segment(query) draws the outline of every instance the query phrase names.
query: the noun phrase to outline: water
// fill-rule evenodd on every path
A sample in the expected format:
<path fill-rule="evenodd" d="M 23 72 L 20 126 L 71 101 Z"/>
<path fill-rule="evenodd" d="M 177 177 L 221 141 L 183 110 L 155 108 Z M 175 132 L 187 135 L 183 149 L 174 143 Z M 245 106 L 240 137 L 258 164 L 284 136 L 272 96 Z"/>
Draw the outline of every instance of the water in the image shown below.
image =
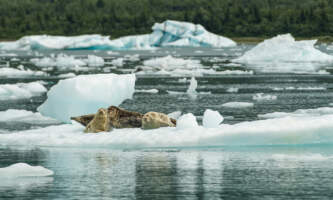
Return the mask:
<path fill-rule="evenodd" d="M 56 172 L 53 177 L 0 180 L 0 199 L 162 199 L 332 199 L 333 148 L 329 145 L 319 145 L 273 146 L 218 147 L 120 149 L 98 148 L 65 148 L 6 146 L 0 146 L 0 168 L 19 162 L 43 166 Z M 120 106 L 126 109 L 141 112 L 155 111 L 170 113 L 179 110 L 185 113 L 192 112 L 201 124 L 203 112 L 208 108 L 219 111 L 224 117 L 227 124 L 258 120 L 258 115 L 273 112 L 292 112 L 298 109 L 306 109 L 331 106 L 333 93 L 333 76 L 329 74 L 302 74 L 273 72 L 269 73 L 258 70 L 255 66 L 253 75 L 209 75 L 196 78 L 198 85 L 196 99 L 186 94 L 190 77 L 186 75 L 187 81 L 183 81 L 183 76 L 172 77 L 163 75 L 137 75 L 136 89 L 159 89 L 158 94 L 144 93 L 135 93 L 133 100 L 127 100 Z M 103 68 L 112 66 L 109 62 L 120 56 L 140 54 L 140 61 L 126 61 L 124 66 L 110 69 L 115 73 L 127 73 L 134 70 L 149 58 L 171 54 L 182 58 L 197 59 L 204 65 L 210 67 L 218 65 L 217 70 L 248 70 L 247 66 L 230 66 L 230 60 L 240 55 L 253 46 L 242 45 L 234 48 L 224 50 L 214 49 L 200 49 L 201 53 L 197 53 L 192 49 L 163 49 L 155 51 L 139 51 L 121 52 L 114 56 L 102 51 L 80 51 L 10 52 L 18 55 L 20 61 L 11 61 L 12 57 L 0 57 L 0 65 L 15 68 L 21 64 L 32 70 L 39 69 L 28 61 L 32 58 L 53 54 L 64 53 L 79 56 L 84 56 L 92 54 L 104 57 L 107 63 L 104 67 L 92 68 L 86 71 L 64 70 L 51 70 L 48 77 L 13 78 L 0 77 L 0 84 L 12 84 L 20 82 L 43 81 L 48 89 L 59 81 L 58 75 L 72 72 L 79 74 L 105 73 Z M 33 111 L 46 99 L 46 94 L 28 99 L 0 101 L 0 111 L 10 109 L 21 109 Z M 18 122 L 0 122 L 0 134 L 49 126 L 50 124 L 38 124 Z M 222 107 L 222 103 L 235 102 L 253 102 L 255 106 L 239 109 Z M 276 100 L 254 101 L 252 97 L 258 93 L 262 93 L 276 96 Z M 168 91 L 176 91 L 178 94 L 169 94 Z M 330 65 L 324 66 L 330 72 Z"/>

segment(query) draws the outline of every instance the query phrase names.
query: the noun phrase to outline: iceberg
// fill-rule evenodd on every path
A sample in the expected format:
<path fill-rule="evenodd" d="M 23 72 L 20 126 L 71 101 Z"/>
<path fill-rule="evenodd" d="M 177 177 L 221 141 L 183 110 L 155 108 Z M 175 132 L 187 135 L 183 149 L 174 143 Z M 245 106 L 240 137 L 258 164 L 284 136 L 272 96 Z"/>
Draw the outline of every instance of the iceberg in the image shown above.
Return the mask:
<path fill-rule="evenodd" d="M 0 84 L 0 101 L 3 100 L 13 100 L 29 98 L 36 96 L 38 96 L 46 92 L 47 92 L 47 90 L 41 83 L 37 81 L 37 82 L 26 83 L 8 84 Z"/>
<path fill-rule="evenodd" d="M 47 49 L 62 50 L 113 50 L 146 49 L 152 49 L 156 47 L 176 46 L 177 47 L 212 47 L 219 48 L 236 46 L 235 42 L 228 38 L 208 32 L 202 25 L 185 22 L 169 20 L 167 20 L 161 23 L 155 23 L 152 28 L 152 33 L 150 34 L 127 36 L 112 40 L 107 36 L 102 36 L 97 34 L 91 35 L 71 36 L 73 37 L 42 35 L 26 36 L 16 41 L 10 42 L 0 42 L 0 50 L 43 50 Z"/>
<path fill-rule="evenodd" d="M 235 108 L 244 108 L 253 107 L 254 105 L 253 103 L 247 102 L 228 102 L 223 104 L 222 103 L 222 107 Z"/>
<path fill-rule="evenodd" d="M 242 56 L 233 60 L 241 63 L 269 62 L 323 62 L 333 62 L 333 56 L 324 53 L 316 49 L 314 45 L 318 40 L 310 40 L 296 41 L 291 34 L 285 34 L 283 35 L 279 35 L 270 39 L 265 40 L 247 52 Z"/>
<path fill-rule="evenodd" d="M 135 82 L 136 78 L 134 74 L 119 75 L 115 74 L 98 74 L 94 75 L 80 75 L 70 79 L 61 80 L 48 91 L 47 95 L 47 99 L 37 110 L 43 115 L 68 123 L 70 122 L 70 117 L 94 113 L 96 113 L 99 108 L 108 107 L 111 105 L 118 106 L 126 99 L 131 99 L 135 89 Z"/>
<path fill-rule="evenodd" d="M 248 67 L 256 69 L 263 72 L 274 72 L 287 73 L 291 72 L 306 73 L 315 72 L 319 70 L 327 64 L 333 62 L 333 56 L 327 54 L 315 48 L 314 45 L 317 40 L 310 40 L 296 41 L 291 34 L 285 34 L 283 35 L 279 35 L 270 39 L 268 39 L 260 43 L 240 57 L 232 60 L 233 62 L 242 63 L 247 65 Z"/>
<path fill-rule="evenodd" d="M 32 166 L 25 163 L 17 163 L 7 167 L 1 168 L 0 169 L 0 177 L 3 178 L 27 177 L 38 177 L 51 176 L 55 173 L 54 172 L 41 166 Z"/>
<path fill-rule="evenodd" d="M 177 122 L 177 127 L 166 127 L 150 130 L 143 130 L 139 128 L 115 129 L 111 132 L 103 132 L 96 134 L 87 134 L 83 132 L 85 128 L 79 124 L 66 124 L 50 126 L 44 128 L 0 134 L 0 145 L 12 146 L 13 145 L 32 146 L 77 147 L 98 147 L 128 149 L 126 148 L 173 147 L 198 147 L 221 146 L 258 145 L 264 145 L 268 146 L 277 145 L 293 145 L 316 144 L 333 144 L 333 115 L 329 115 L 302 117 L 288 117 L 247 122 L 243 122 L 231 125 L 227 124 L 222 124 L 215 128 L 207 128 L 198 125 L 194 115 L 190 113 L 180 117 Z"/>

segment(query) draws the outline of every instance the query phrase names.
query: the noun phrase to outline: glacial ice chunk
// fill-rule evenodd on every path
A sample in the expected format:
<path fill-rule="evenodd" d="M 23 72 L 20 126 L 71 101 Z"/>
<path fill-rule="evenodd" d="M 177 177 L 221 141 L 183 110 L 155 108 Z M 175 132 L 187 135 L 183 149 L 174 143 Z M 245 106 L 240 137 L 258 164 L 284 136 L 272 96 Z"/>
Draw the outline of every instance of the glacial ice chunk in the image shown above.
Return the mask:
<path fill-rule="evenodd" d="M 328 62 L 333 62 L 333 56 L 324 53 L 316 49 L 314 46 L 317 40 L 309 40 L 297 41 L 293 38 L 291 34 L 285 34 L 283 35 L 279 35 L 270 39 L 265 40 L 247 52 L 242 56 L 233 60 L 241 63 L 268 62 Z"/>
<path fill-rule="evenodd" d="M 196 120 L 196 117 L 191 113 L 187 113 L 189 114 L 185 114 L 179 117 L 177 121 L 177 129 L 187 129 L 197 127 L 199 126 Z"/>
<path fill-rule="evenodd" d="M 222 107 L 235 108 L 244 108 L 253 107 L 254 105 L 253 103 L 247 102 L 228 102 L 223 104 L 222 103 Z"/>
<path fill-rule="evenodd" d="M 56 120 L 48 117 L 43 116 L 40 114 L 41 113 L 24 110 L 9 109 L 5 111 L 0 111 L 0 121 L 3 122 L 22 122 L 32 124 L 57 124 L 60 122 Z"/>
<path fill-rule="evenodd" d="M 51 88 L 47 94 L 47 99 L 37 110 L 42 114 L 57 119 L 63 122 L 70 122 L 70 117 L 93 113 L 96 113 L 99 108 L 106 107 L 112 105 L 117 106 L 122 103 L 126 99 L 131 99 L 134 92 L 135 81 L 136 79 L 134 74 L 119 75 L 115 74 L 98 74 L 94 75 L 82 75 L 59 81 L 56 85 Z"/>
<path fill-rule="evenodd" d="M 31 83 L 27 83 L 7 84 L 0 84 L 0 100 L 14 100 L 21 99 L 30 98 L 34 96 L 38 96 L 46 92 L 48 90 L 39 82 L 32 82 Z"/>
<path fill-rule="evenodd" d="M 43 50 L 47 49 L 62 50 L 117 50 L 140 49 L 154 49 L 155 47 L 174 46 L 181 47 L 185 46 L 190 47 L 216 47 L 216 48 L 237 46 L 235 42 L 228 38 L 208 32 L 203 26 L 181 21 L 166 20 L 162 23 L 155 23 L 152 28 L 153 32 L 150 34 L 127 36 L 112 40 L 107 36 L 95 35 L 86 35 L 66 37 L 64 36 L 37 35 L 33 36 L 26 36 L 14 42 L 0 42 L 0 50 Z"/>
<path fill-rule="evenodd" d="M 0 68 L 0 77 L 1 77 L 20 78 L 42 76 L 46 76 L 48 75 L 44 72 L 40 71 L 33 71 L 29 69 L 24 69 L 24 66 L 22 65 L 21 64 L 18 68 L 20 69 L 10 68 L 8 67 Z"/>
<path fill-rule="evenodd" d="M 51 176 L 55 173 L 54 172 L 41 166 L 31 166 L 25 163 L 18 163 L 2 168 L 0 168 L 0 177 L 2 178 L 6 178 L 6 177 L 10 178 L 21 177 L 36 177 Z"/>
<path fill-rule="evenodd" d="M 259 118 L 270 119 L 274 118 L 293 117 L 302 117 L 317 116 L 328 115 L 333 114 L 333 108 L 331 107 L 319 107 L 321 108 L 309 109 L 299 109 L 293 112 L 276 112 L 263 114 L 259 114 L 258 116 Z"/>
<path fill-rule="evenodd" d="M 208 128 L 215 128 L 219 126 L 223 121 L 224 118 L 223 117 L 218 111 L 214 111 L 209 109 L 206 109 L 204 113 L 203 120 L 203 127 Z"/>
<path fill-rule="evenodd" d="M 190 84 L 187 90 L 187 94 L 192 95 L 196 95 L 197 93 L 196 88 L 197 90 L 197 82 L 195 78 L 193 77 L 192 76 L 190 83 Z"/>

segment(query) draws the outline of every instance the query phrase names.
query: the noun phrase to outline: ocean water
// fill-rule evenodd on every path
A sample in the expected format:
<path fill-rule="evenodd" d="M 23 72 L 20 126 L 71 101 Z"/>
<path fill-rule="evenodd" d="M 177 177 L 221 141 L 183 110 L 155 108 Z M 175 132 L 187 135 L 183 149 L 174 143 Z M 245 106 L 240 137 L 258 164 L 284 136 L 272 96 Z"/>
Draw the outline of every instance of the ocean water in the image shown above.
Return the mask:
<path fill-rule="evenodd" d="M 3 144 L 0 148 L 0 168 L 19 162 L 42 166 L 54 171 L 55 175 L 51 177 L 5 179 L 0 180 L 0 199 L 151 199 L 332 199 L 333 148 L 329 144 L 297 145 L 236 146 L 232 147 L 222 146 L 162 148 L 118 149 L 103 147 L 99 148 L 69 147 L 15 146 Z M 154 51 L 132 51 L 113 54 L 102 51 L 53 51 L 33 52 L 13 51 L 0 54 L 0 68 L 6 67 L 17 68 L 20 64 L 31 70 L 41 70 L 31 63 L 29 59 L 63 53 L 80 57 L 95 55 L 103 57 L 106 63 L 103 67 L 92 67 L 87 70 L 61 70 L 53 69 L 45 71 L 50 75 L 46 77 L 0 77 L 0 84 L 13 84 L 21 82 L 43 81 L 44 86 L 49 89 L 61 79 L 57 75 L 69 73 L 83 74 L 106 73 L 105 68 L 114 73 L 128 73 L 133 71 L 146 60 L 155 57 L 170 55 L 186 59 L 200 60 L 202 64 L 208 68 L 214 68 L 218 71 L 252 70 L 254 74 L 213 74 L 196 77 L 198 83 L 197 94 L 195 98 L 186 94 L 189 83 L 190 76 L 178 75 L 174 76 L 150 74 L 137 75 L 136 90 L 158 89 L 158 93 L 135 93 L 132 100 L 126 100 L 120 107 L 139 112 L 157 111 L 167 113 L 178 111 L 193 113 L 201 124 L 203 112 L 207 109 L 217 110 L 224 116 L 226 124 L 235 124 L 240 122 L 260 120 L 258 115 L 275 112 L 293 112 L 298 109 L 308 109 L 332 106 L 333 77 L 330 72 L 332 65 L 313 66 L 319 69 L 313 72 L 303 71 L 299 73 L 274 70 L 270 72 L 265 71 L 265 66 L 258 65 L 249 66 L 232 63 L 231 59 L 236 58 L 252 47 L 251 45 L 242 45 L 237 47 L 222 50 L 216 49 L 167 48 Z M 11 109 L 21 109 L 35 112 L 37 107 L 45 101 L 46 94 L 26 99 L 0 101 L 0 111 Z M 53 124 L 39 124 L 7 121 L 0 123 L 0 134 L 14 133 L 22 130 L 39 129 Z M 139 60 L 125 61 L 123 66 L 115 67 L 109 63 L 116 58 L 139 54 Z M 223 104 L 230 102 L 246 102 L 253 103 L 253 107 L 237 108 L 224 107 Z M 254 96 L 260 93 L 273 96 L 273 99 L 255 100 Z M 291 67 L 287 64 L 277 64 L 279 69 Z M 333 53 L 319 45 L 318 47 L 329 54 Z M 325 69 L 327 73 L 317 73 L 320 69 Z M 304 63 L 304 68 L 309 67 Z"/>

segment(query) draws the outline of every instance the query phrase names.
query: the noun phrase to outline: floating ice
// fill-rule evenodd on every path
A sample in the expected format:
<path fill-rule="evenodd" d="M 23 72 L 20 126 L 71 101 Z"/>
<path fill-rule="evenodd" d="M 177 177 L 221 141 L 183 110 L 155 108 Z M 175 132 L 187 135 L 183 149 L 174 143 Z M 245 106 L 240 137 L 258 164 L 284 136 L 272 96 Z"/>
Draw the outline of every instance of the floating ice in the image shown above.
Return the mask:
<path fill-rule="evenodd" d="M 235 108 L 244 108 L 253 107 L 254 105 L 253 103 L 245 102 L 230 102 L 222 104 L 222 107 Z"/>
<path fill-rule="evenodd" d="M 74 73 L 67 73 L 65 74 L 61 74 L 57 76 L 60 78 L 71 78 L 76 76 L 76 74 Z"/>
<path fill-rule="evenodd" d="M 180 111 L 174 111 L 176 112 L 169 113 L 168 116 L 169 117 L 177 120 L 181 115 L 183 113 Z"/>
<path fill-rule="evenodd" d="M 226 75 L 253 75 L 253 71 L 249 71 L 235 70 L 226 70 L 222 71 L 218 71 L 213 74 Z"/>
<path fill-rule="evenodd" d="M 271 89 L 275 91 L 292 90 L 307 90 L 314 91 L 323 90 L 327 90 L 327 88 L 323 87 L 295 87 L 289 86 L 291 87 L 285 87 L 283 88 L 277 87 Z"/>
<path fill-rule="evenodd" d="M 65 54 L 60 54 L 55 57 L 50 57 L 38 58 L 34 58 L 30 60 L 32 63 L 39 67 L 56 67 L 59 69 L 65 69 L 78 67 L 87 66 L 97 67 L 105 65 L 104 64 L 104 59 L 100 57 L 92 55 L 88 55 L 88 57 L 84 59 L 78 59 L 73 56 L 69 56 Z"/>
<path fill-rule="evenodd" d="M 99 108 L 106 107 L 113 105 L 117 106 L 126 99 L 132 98 L 134 92 L 135 80 L 136 79 L 134 74 L 121 75 L 113 74 L 98 74 L 94 75 L 82 75 L 72 78 L 61 80 L 54 86 L 50 90 L 47 94 L 48 98 L 37 110 L 42 114 L 57 119 L 63 122 L 70 122 L 70 117 L 93 113 L 96 113 Z"/>
<path fill-rule="evenodd" d="M 190 83 L 190 84 L 187 90 L 187 94 L 192 95 L 196 95 L 197 93 L 196 88 L 197 90 L 197 82 L 195 78 L 193 77 L 192 76 Z"/>
<path fill-rule="evenodd" d="M 141 90 L 135 90 L 135 93 L 150 93 L 155 94 L 159 92 L 159 90 L 157 89 L 146 89 L 148 90 L 143 89 Z"/>
<path fill-rule="evenodd" d="M 260 43 L 252 49 L 247 52 L 242 56 L 233 61 L 248 63 L 257 62 L 292 62 L 333 62 L 333 56 L 324 53 L 314 48 L 314 44 L 315 44 L 317 40 L 311 40 L 295 41 L 291 34 L 285 34 L 283 35 L 279 35 L 273 38 L 264 41 Z"/>
<path fill-rule="evenodd" d="M 272 159 L 277 160 L 288 160 L 292 162 L 307 161 L 324 161 L 330 159 L 332 159 L 333 157 L 329 156 L 324 156 L 321 154 L 302 154 L 298 155 L 280 154 L 273 154 L 272 157 Z"/>
<path fill-rule="evenodd" d="M 7 84 L 0 84 L 0 100 L 15 100 L 19 99 L 30 98 L 34 96 L 38 96 L 46 92 L 48 90 L 39 82 L 32 82 L 31 83 L 27 83 Z"/>
<path fill-rule="evenodd" d="M 111 41 L 108 36 L 94 35 L 85 35 L 68 37 L 60 36 L 39 35 L 33 36 L 26 36 L 14 42 L 0 42 L 0 50 L 33 50 L 56 49 L 65 49 L 72 50 L 76 49 L 99 50 L 117 50 L 140 49 L 151 49 L 155 47 L 172 46 L 176 46 L 181 47 L 185 46 L 196 47 L 227 47 L 236 46 L 235 42 L 228 38 L 224 37 L 208 32 L 203 26 L 185 22 L 167 20 L 162 23 L 155 23 L 152 28 L 153 32 L 151 34 L 127 36 L 119 38 Z"/>
<path fill-rule="evenodd" d="M 0 177 L 2 178 L 6 178 L 6 177 L 10 178 L 21 177 L 36 177 L 51 176 L 55 173 L 54 172 L 41 166 L 31 166 L 25 163 L 18 163 L 2 168 L 0 168 Z"/>
<path fill-rule="evenodd" d="M 226 91 L 230 93 L 237 93 L 239 90 L 239 88 L 231 87 L 226 90 Z"/>
<path fill-rule="evenodd" d="M 168 56 L 150 59 L 143 62 L 144 66 L 148 69 L 155 70 L 165 70 L 170 71 L 178 69 L 187 69 L 192 70 L 200 68 L 202 68 L 202 66 L 199 60 L 186 59 L 180 58 L 176 58 L 170 55 L 168 55 Z"/>
<path fill-rule="evenodd" d="M 192 113 L 188 113 L 188 114 L 183 115 L 178 118 L 177 123 L 177 129 L 185 129 L 194 128 L 199 126 L 196 120 L 196 118 Z"/>
<path fill-rule="evenodd" d="M 263 114 L 258 115 L 259 118 L 270 119 L 268 118 L 273 118 L 292 117 L 302 117 L 317 116 L 328 115 L 333 114 L 333 108 L 331 107 L 320 107 L 322 108 L 308 109 L 300 109 L 293 112 L 288 113 L 286 112 L 275 112 L 271 113 Z"/>
<path fill-rule="evenodd" d="M 263 72 L 279 72 L 283 73 L 290 72 L 306 73 L 318 71 L 322 67 L 327 63 L 333 63 L 333 56 L 324 53 L 313 47 L 317 40 L 311 40 L 297 41 L 289 34 L 285 34 L 283 35 L 279 35 L 273 38 L 265 40 L 266 41 L 260 43 L 252 49 L 248 51 L 242 56 L 238 58 L 233 60 L 234 61 L 240 63 L 246 63 L 248 67 L 252 68 L 256 68 Z"/>
<path fill-rule="evenodd" d="M 33 71 L 29 69 L 24 69 L 24 68 L 21 64 L 18 69 L 6 67 L 4 68 L 0 68 L 0 77 L 20 77 L 18 78 L 27 77 L 44 76 L 48 75 L 44 72 L 40 71 Z"/>
<path fill-rule="evenodd" d="M 52 126 L 38 129 L 0 134 L 0 145 L 43 146 L 70 146 L 85 147 L 129 148 L 148 147 L 196 147 L 219 146 L 250 145 L 286 145 L 290 144 L 294 145 L 313 144 L 333 144 L 333 115 L 314 116 L 304 117 L 290 117 L 244 122 L 232 125 L 222 124 L 215 128 L 206 128 L 198 125 L 195 118 L 192 114 L 185 114 L 177 120 L 177 127 L 168 127 L 150 130 L 143 130 L 139 128 L 115 129 L 111 132 L 107 132 L 95 134 L 89 134 L 83 133 L 84 127 L 78 124 L 68 124 Z"/>
<path fill-rule="evenodd" d="M 262 93 L 259 93 L 255 94 L 252 98 L 253 100 L 260 101 L 267 101 L 276 100 L 277 98 L 277 96 L 273 95 L 266 94 Z"/>
<path fill-rule="evenodd" d="M 118 67 L 122 67 L 124 64 L 124 58 L 118 58 L 111 61 L 112 66 L 113 65 Z"/>
<path fill-rule="evenodd" d="M 208 109 L 206 110 L 205 110 L 203 118 L 203 127 L 210 128 L 215 128 L 219 126 L 222 122 L 224 118 L 220 114 L 218 111 L 215 111 Z"/>
<path fill-rule="evenodd" d="M 5 111 L 0 111 L 0 121 L 3 122 L 22 122 L 32 124 L 56 124 L 60 122 L 56 120 L 48 117 L 43 116 L 39 113 L 36 113 L 31 111 L 23 110 L 9 109 Z"/>

